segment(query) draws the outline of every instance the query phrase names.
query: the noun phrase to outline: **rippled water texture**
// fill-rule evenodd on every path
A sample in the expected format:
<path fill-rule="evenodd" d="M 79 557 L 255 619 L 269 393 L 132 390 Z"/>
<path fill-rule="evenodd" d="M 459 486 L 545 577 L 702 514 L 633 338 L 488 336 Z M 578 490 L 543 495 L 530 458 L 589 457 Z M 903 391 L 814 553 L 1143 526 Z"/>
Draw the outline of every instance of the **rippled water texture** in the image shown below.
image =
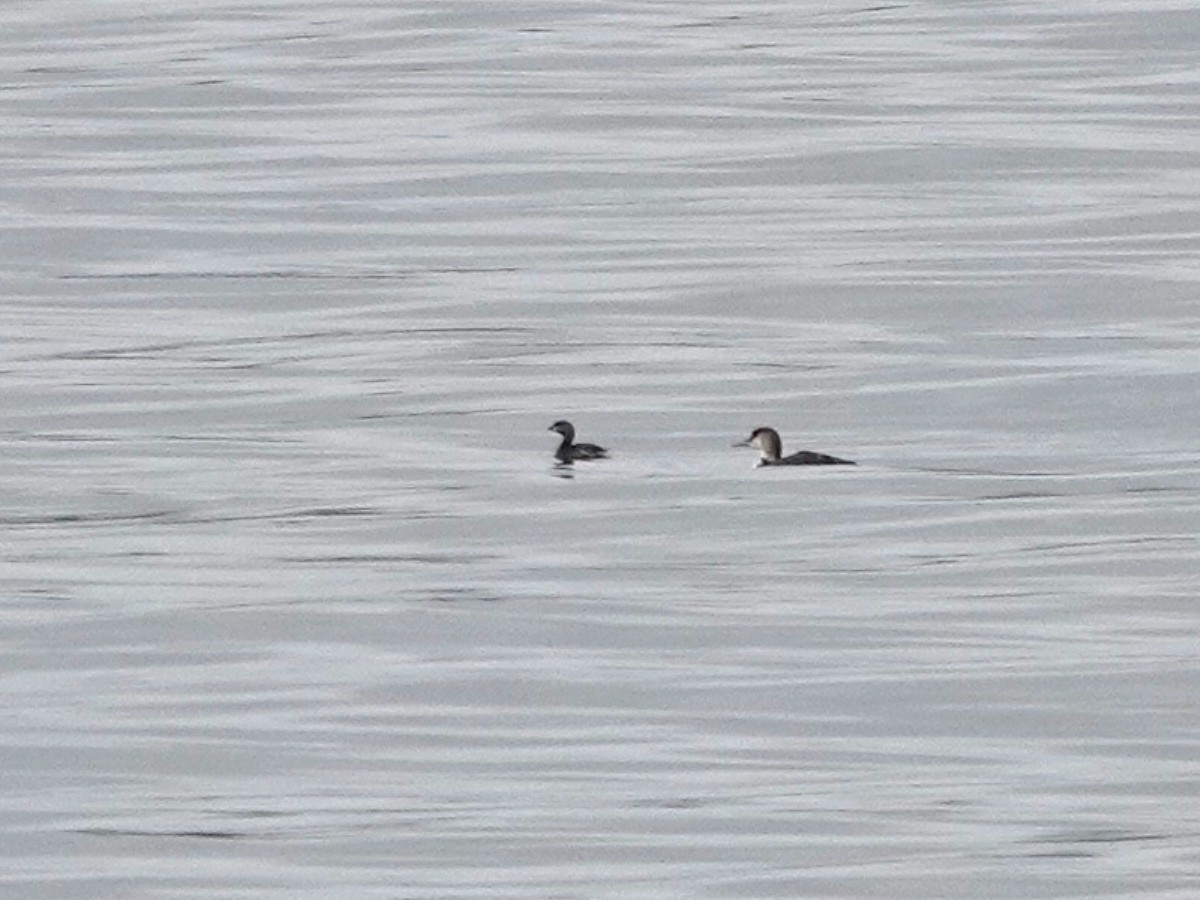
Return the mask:
<path fill-rule="evenodd" d="M 0 11 L 0 375 L 0 894 L 17 898 L 995 898 L 1196 897 L 1200 891 L 1197 387 L 1200 383 L 1200 13 L 1191 2 L 457 2 L 43 3 Z M 788 450 L 807 448 L 857 459 L 858 467 L 753 470 L 754 452 L 729 447 L 759 424 L 778 427 Z M 556 469 L 550 423 L 562 417 L 614 453 L 610 461 Z"/>

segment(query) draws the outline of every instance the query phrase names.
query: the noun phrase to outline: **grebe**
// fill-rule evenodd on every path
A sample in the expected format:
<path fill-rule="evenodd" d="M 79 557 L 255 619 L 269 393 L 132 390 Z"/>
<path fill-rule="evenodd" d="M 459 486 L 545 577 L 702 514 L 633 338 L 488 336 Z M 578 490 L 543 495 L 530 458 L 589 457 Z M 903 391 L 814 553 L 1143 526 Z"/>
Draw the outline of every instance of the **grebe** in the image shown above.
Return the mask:
<path fill-rule="evenodd" d="M 561 463 L 570 463 L 576 460 L 594 460 L 607 458 L 608 451 L 604 448 L 591 443 L 574 443 L 575 430 L 572 424 L 564 420 L 558 420 L 548 430 L 556 432 L 562 436 L 562 440 L 554 455 Z"/>

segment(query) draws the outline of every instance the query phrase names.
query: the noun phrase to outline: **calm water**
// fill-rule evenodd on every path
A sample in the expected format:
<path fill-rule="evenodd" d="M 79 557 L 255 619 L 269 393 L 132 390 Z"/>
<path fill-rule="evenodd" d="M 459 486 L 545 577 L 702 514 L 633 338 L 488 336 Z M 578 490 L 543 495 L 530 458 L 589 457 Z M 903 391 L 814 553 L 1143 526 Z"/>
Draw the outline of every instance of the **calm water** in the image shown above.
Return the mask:
<path fill-rule="evenodd" d="M 1200 894 L 1200 473 L 1195 405 L 1200 379 L 1200 10 L 1171 0 L 980 3 L 486 2 L 203 2 L 172 12 L 129 1 L 90 5 L 47 0 L 1 12 L 0 439 L 0 895 L 16 898 L 1192 898 Z M 753 453 L 728 446 L 762 423 L 779 427 L 787 444 L 857 458 L 854 470 L 752 470 Z M 608 463 L 555 470 L 548 424 L 563 416 L 615 453 Z"/>

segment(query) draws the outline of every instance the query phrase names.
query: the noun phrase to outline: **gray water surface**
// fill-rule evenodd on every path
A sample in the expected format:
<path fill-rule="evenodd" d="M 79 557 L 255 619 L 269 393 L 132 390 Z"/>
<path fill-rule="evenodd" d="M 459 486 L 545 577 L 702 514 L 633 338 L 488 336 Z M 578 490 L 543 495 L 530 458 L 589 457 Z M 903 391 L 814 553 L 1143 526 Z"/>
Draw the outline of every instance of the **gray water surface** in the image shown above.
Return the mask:
<path fill-rule="evenodd" d="M 1194 411 L 1200 379 L 1200 12 L 1186 2 L 904 3 L 203 2 L 173 11 L 121 0 L 90 6 L 47 0 L 0 11 L 0 368 L 4 398 L 0 422 L 0 896 L 43 898 L 1191 898 L 1200 894 L 1199 445 Z M 759 424 L 780 428 L 786 444 L 854 458 L 857 468 L 753 470 L 754 453 L 729 447 Z M 556 469 L 549 423 L 565 416 L 612 460 Z"/>

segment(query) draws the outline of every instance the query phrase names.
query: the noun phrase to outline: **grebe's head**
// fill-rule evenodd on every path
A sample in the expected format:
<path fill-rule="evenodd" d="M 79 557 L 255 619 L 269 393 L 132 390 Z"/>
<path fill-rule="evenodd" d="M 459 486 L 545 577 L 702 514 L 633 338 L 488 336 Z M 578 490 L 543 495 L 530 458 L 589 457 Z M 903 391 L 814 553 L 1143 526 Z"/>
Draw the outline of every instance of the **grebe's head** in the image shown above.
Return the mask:
<path fill-rule="evenodd" d="M 559 420 L 550 426 L 548 430 L 556 432 L 563 436 L 567 441 L 572 441 L 574 437 L 575 431 L 571 423 L 565 420 Z"/>

